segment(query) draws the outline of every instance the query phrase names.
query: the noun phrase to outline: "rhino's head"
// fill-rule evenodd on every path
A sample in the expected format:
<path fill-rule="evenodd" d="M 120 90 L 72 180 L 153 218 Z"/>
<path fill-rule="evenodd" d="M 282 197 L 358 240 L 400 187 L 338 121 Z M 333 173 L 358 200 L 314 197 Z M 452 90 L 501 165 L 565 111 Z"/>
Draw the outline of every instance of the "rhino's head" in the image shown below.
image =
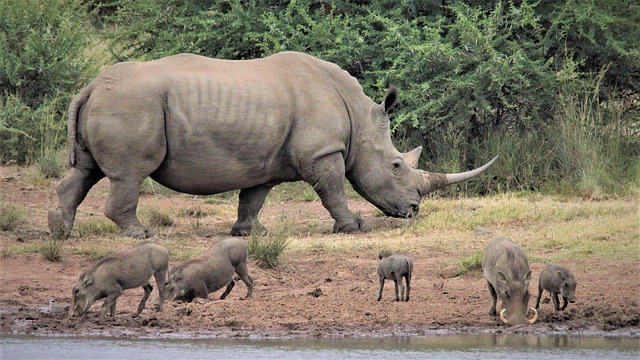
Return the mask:
<path fill-rule="evenodd" d="M 407 153 L 400 153 L 393 145 L 391 141 L 388 111 L 398 98 L 398 92 L 395 87 L 390 86 L 382 102 L 371 107 L 365 119 L 358 123 L 360 127 L 355 132 L 355 153 L 352 164 L 349 168 L 346 175 L 351 184 L 358 193 L 381 210 L 385 215 L 395 217 L 411 217 L 417 214 L 422 197 L 428 193 L 443 187 L 469 179 L 481 173 L 495 161 L 496 157 L 483 166 L 467 172 L 451 174 L 435 173 L 420 170 L 416 168 L 422 150 L 421 146 Z"/>

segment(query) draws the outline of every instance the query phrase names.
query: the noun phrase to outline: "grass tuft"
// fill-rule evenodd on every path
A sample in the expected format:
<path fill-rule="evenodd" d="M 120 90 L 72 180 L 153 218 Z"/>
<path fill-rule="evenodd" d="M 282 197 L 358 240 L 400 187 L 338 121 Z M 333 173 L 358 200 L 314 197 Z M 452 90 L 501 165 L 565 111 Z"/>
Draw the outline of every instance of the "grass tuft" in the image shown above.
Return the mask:
<path fill-rule="evenodd" d="M 290 230 L 290 225 L 286 218 L 281 218 L 275 228 L 278 229 L 270 233 L 264 231 L 263 232 L 255 230 L 259 227 L 254 227 L 252 233 L 247 242 L 247 249 L 249 257 L 255 260 L 258 266 L 266 269 L 274 268 L 280 264 L 282 254 L 289 244 Z"/>
<path fill-rule="evenodd" d="M 62 260 L 62 252 L 64 245 L 64 240 L 55 238 L 48 238 L 40 248 L 40 252 L 46 260 L 52 262 L 56 262 Z"/>
<path fill-rule="evenodd" d="M 3 202 L 0 202 L 0 229 L 4 231 L 10 231 L 15 229 L 19 224 L 23 223 L 26 217 L 26 213 L 23 207 L 21 207 L 11 204 Z"/>

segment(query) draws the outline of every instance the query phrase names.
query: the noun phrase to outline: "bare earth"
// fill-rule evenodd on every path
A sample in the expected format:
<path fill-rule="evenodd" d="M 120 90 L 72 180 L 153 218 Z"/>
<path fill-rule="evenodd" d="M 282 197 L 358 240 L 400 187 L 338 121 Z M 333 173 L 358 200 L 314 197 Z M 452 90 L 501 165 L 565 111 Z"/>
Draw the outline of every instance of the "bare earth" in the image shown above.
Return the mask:
<path fill-rule="evenodd" d="M 289 202 L 282 204 L 267 204 L 262 214 L 263 223 L 268 226 L 270 220 L 284 213 L 295 222 L 294 229 L 311 243 L 356 244 L 341 252 L 340 247 L 307 246 L 285 251 L 283 264 L 274 269 L 264 271 L 251 262 L 248 269 L 256 284 L 252 299 L 243 300 L 247 288 L 240 281 L 226 300 L 217 300 L 221 291 L 210 295 L 210 299 L 189 304 L 167 301 L 163 313 L 153 313 L 150 301 L 140 317 L 132 317 L 143 289 L 128 290 L 118 301 L 115 319 L 104 318 L 99 314 L 101 302 L 94 304 L 93 311 L 83 318 L 67 320 L 65 314 L 52 314 L 45 310 L 51 297 L 63 306 L 69 305 L 71 292 L 81 270 L 88 268 L 96 260 L 73 252 L 73 248 L 90 247 L 92 239 L 82 239 L 75 233 L 67 241 L 61 262 L 49 262 L 36 252 L 7 253 L 10 247 L 41 245 L 47 237 L 46 212 L 58 202 L 54 191 L 56 180 L 41 186 L 28 185 L 26 169 L 17 167 L 0 166 L 0 201 L 22 205 L 28 210 L 28 221 L 12 231 L 0 231 L 0 269 L 3 281 L 0 286 L 0 334 L 64 335 L 100 335 L 124 337 L 229 337 L 252 338 L 291 337 L 330 337 L 416 335 L 436 333 L 464 333 L 507 332 L 537 334 L 568 334 L 630 336 L 640 338 L 640 263 L 636 255 L 625 261 L 595 257 L 561 262 L 578 274 L 577 302 L 569 305 L 566 311 L 555 314 L 548 293 L 544 294 L 538 322 L 529 326 L 507 327 L 487 315 L 490 302 L 484 279 L 480 271 L 446 279 L 439 275 L 443 265 L 459 261 L 460 252 L 409 247 L 414 266 L 411 299 L 408 303 L 393 302 L 393 283 L 387 281 L 381 302 L 375 301 L 378 288 L 376 247 L 357 245 L 359 239 L 375 237 L 378 228 L 402 227 L 403 220 L 375 216 L 373 206 L 361 200 L 350 200 L 350 208 L 364 218 L 370 228 L 365 234 L 347 235 L 330 234 L 333 221 L 319 202 Z M 160 232 L 151 240 L 165 245 L 181 241 L 203 250 L 227 235 L 235 218 L 235 204 L 205 204 L 199 199 L 184 195 L 159 196 L 142 195 L 141 206 L 180 209 L 200 204 L 204 208 L 221 210 L 205 218 L 196 231 L 185 219 L 175 225 L 172 231 Z M 109 182 L 103 179 L 91 192 L 79 209 L 77 223 L 91 216 L 101 219 Z M 114 237 L 107 245 L 114 250 L 125 250 L 140 241 Z M 537 292 L 537 277 L 545 263 L 531 262 L 533 273 L 531 307 Z M 478 250 L 496 234 L 476 234 L 471 232 L 468 237 L 478 243 Z M 305 226 L 311 219 L 320 225 L 314 227 Z"/>

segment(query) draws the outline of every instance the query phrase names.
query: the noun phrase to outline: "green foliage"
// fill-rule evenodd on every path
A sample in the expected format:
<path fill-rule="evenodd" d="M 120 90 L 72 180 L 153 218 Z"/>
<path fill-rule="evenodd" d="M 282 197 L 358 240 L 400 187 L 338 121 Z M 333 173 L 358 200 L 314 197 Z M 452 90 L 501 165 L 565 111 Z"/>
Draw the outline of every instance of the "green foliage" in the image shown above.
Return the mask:
<path fill-rule="evenodd" d="M 0 7 L 0 77 L 0 151 L 0 161 L 5 162 L 12 160 L 22 163 L 31 163 L 46 150 L 53 150 L 63 145 L 65 139 L 66 121 L 62 119 L 71 96 L 95 69 L 85 52 L 91 38 L 90 32 L 81 25 L 87 14 L 81 0 L 55 0 L 47 1 L 25 0 L 5 0 Z"/>
<path fill-rule="evenodd" d="M 480 270 L 482 267 L 482 262 L 483 252 L 476 252 L 471 255 L 464 257 L 460 260 L 460 274 L 464 274 L 476 270 Z"/>
<path fill-rule="evenodd" d="M 623 0 L 505 1 L 442 2 L 430 1 L 283 1 L 230 0 L 213 2 L 166 0 L 88 0 L 93 23 L 108 40 L 108 48 L 117 60 L 148 60 L 184 52 L 226 59 L 252 59 L 287 50 L 305 52 L 337 64 L 357 78 L 370 98 L 379 101 L 390 83 L 399 87 L 401 96 L 391 115 L 393 136 L 401 152 L 423 144 L 421 167 L 433 171 L 456 172 L 479 166 L 495 155 L 502 156 L 486 175 L 440 192 L 446 194 L 462 191 L 476 195 L 505 190 L 545 190 L 560 186 L 588 197 L 622 192 L 619 184 L 633 187 L 639 170 L 637 140 L 640 126 L 640 5 Z M 80 0 L 57 0 L 45 2 L 9 0 L 0 11 L 0 41 L 9 44 L 0 50 L 0 161 L 32 162 L 64 142 L 64 109 L 70 98 L 91 73 L 85 54 L 91 34 L 78 24 L 88 17 Z M 225 201 L 215 196 L 205 202 Z"/>
<path fill-rule="evenodd" d="M 10 231 L 16 228 L 20 223 L 24 222 L 26 215 L 25 209 L 21 207 L 4 202 L 0 202 L 0 229 L 4 231 Z"/>

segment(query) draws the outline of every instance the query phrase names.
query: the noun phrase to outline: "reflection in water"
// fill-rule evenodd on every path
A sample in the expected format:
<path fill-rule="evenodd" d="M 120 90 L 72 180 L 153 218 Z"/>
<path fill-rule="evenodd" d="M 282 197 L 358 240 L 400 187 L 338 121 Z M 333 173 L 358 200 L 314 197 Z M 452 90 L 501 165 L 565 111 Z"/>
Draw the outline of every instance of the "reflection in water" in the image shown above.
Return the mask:
<path fill-rule="evenodd" d="M 0 336 L 0 359 L 114 359 L 118 358 L 137 359 L 153 358 L 154 360 L 183 358 L 188 359 L 212 359 L 220 357 L 227 359 L 326 359 L 388 359 L 392 358 L 413 359 L 466 359 L 516 357 L 520 360 L 529 359 L 605 359 L 638 359 L 640 355 L 639 339 L 633 338 L 514 335 L 509 334 L 488 334 L 484 335 L 436 335 L 420 337 L 404 337 L 373 339 L 335 339 L 244 340 L 234 339 L 221 340 L 151 339 L 87 338 L 69 338 L 10 336 Z"/>

